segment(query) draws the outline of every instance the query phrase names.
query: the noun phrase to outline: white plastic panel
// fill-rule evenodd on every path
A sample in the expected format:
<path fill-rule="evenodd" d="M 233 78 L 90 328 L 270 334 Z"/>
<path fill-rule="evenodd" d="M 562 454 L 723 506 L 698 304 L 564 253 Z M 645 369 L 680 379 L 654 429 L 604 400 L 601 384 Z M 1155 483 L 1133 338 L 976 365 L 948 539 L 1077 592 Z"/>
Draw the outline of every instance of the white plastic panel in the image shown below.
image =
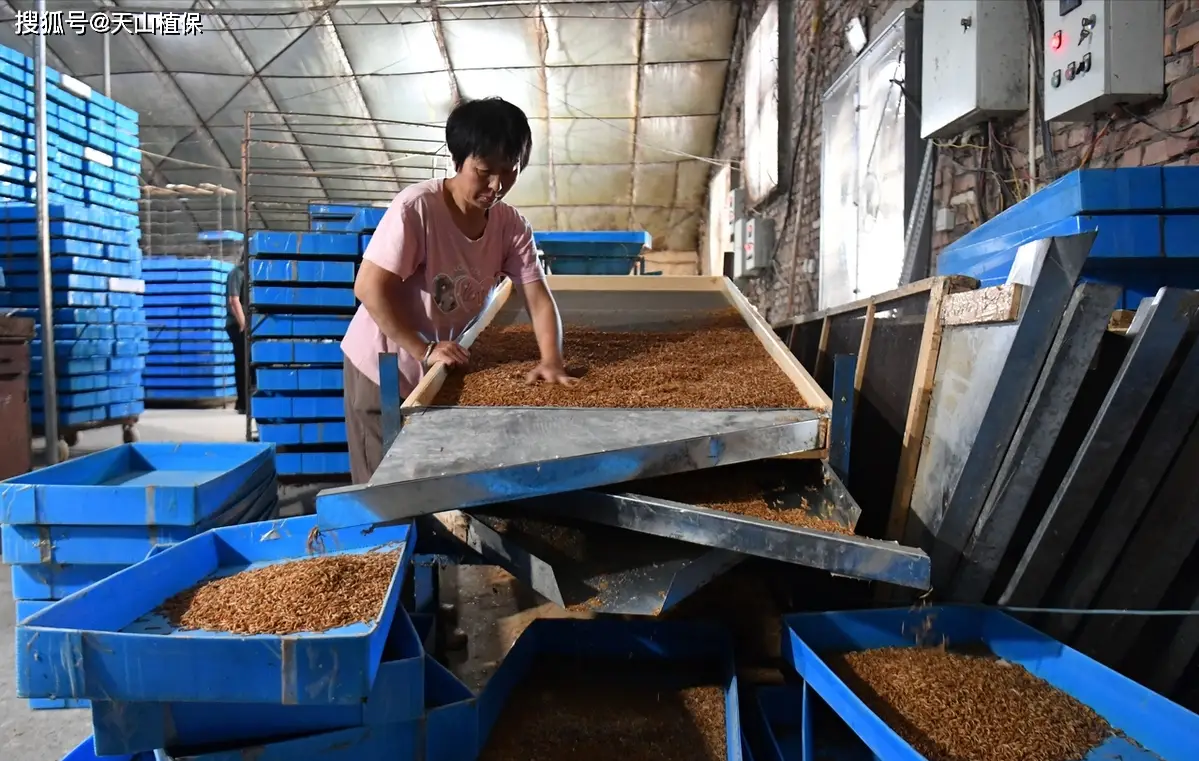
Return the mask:
<path fill-rule="evenodd" d="M 1052 121 L 1085 121 L 1119 103 L 1131 103 L 1161 96 L 1164 88 L 1164 70 L 1162 40 L 1164 21 L 1164 0 L 1044 0 L 1045 57 L 1044 68 L 1044 97 L 1046 118 Z"/>
<path fill-rule="evenodd" d="M 1027 109 L 1029 36 L 1026 4 L 1018 0 L 939 0 L 925 4 L 921 110 L 922 137 L 942 137 L 959 132 L 973 124 L 992 117 L 1022 112 Z"/>

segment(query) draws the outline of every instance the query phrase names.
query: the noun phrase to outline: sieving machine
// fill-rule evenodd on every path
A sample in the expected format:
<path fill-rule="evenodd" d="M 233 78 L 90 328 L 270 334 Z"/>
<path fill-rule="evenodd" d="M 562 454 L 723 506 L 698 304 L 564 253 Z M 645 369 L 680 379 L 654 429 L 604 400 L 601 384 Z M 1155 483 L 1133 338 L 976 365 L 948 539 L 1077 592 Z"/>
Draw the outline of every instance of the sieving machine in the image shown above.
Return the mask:
<path fill-rule="evenodd" d="M 718 277 L 549 276 L 565 328 L 588 327 L 620 332 L 672 330 L 734 308 L 806 402 L 808 409 L 745 409 L 727 410 L 437 406 L 433 403 L 446 378 L 446 368 L 435 366 L 405 400 L 398 399 L 398 371 L 394 354 L 381 357 L 386 455 L 369 483 L 323 491 L 316 501 L 320 524 L 332 528 L 415 519 L 433 544 L 421 551 L 500 566 L 548 599 L 563 606 L 599 612 L 647 615 L 661 614 L 723 572 L 751 555 L 811 567 L 843 576 L 922 589 L 929 587 L 929 560 L 923 551 L 852 534 L 860 511 L 828 460 L 852 417 L 852 383 L 835 404 L 777 338 L 769 326 L 729 280 Z M 755 518 L 638 492 L 651 479 L 775 459 L 788 475 L 770 497 L 773 505 L 802 509 L 814 519 L 814 528 Z M 461 337 L 468 347 L 488 328 L 528 321 L 521 301 L 506 282 L 497 287 L 479 318 Z"/>

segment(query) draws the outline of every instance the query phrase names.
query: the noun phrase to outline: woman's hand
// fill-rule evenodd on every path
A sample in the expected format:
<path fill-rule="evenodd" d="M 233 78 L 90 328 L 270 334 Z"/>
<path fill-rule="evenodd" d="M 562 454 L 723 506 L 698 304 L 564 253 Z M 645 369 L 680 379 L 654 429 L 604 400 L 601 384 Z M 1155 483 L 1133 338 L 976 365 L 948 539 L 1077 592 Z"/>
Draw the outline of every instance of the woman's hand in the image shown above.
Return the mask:
<path fill-rule="evenodd" d="M 459 367 L 467 364 L 469 360 L 469 351 L 453 341 L 443 341 L 436 343 L 428 358 L 426 365 L 430 368 L 440 362 L 449 367 Z"/>
<path fill-rule="evenodd" d="M 571 387 L 578 383 L 578 379 L 568 375 L 562 365 L 542 362 L 527 374 L 525 383 L 532 385 L 540 382 Z"/>

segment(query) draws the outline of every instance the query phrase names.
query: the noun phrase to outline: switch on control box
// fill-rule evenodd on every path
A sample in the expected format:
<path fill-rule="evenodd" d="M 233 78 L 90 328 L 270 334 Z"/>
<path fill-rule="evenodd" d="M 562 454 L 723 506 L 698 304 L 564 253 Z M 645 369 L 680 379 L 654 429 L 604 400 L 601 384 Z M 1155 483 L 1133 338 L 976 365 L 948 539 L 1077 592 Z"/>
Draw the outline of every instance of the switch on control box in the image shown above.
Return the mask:
<path fill-rule="evenodd" d="M 1164 0 L 1045 0 L 1044 5 L 1044 98 L 1046 118 L 1051 121 L 1086 121 L 1118 104 L 1129 104 L 1161 96 L 1164 88 L 1164 66 L 1161 54 L 1161 36 L 1164 23 Z"/>

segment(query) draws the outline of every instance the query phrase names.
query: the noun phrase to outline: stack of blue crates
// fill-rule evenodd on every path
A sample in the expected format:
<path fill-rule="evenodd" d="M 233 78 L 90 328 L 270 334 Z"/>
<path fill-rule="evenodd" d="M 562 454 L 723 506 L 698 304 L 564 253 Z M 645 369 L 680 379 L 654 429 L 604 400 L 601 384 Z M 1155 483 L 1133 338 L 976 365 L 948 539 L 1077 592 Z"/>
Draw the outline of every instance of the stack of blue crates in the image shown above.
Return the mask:
<path fill-rule="evenodd" d="M 361 254 L 386 210 L 380 208 L 334 205 L 310 206 L 310 233 L 260 231 L 251 236 L 249 252 L 252 315 L 250 356 L 256 389 L 251 404 L 260 439 L 278 445 L 279 474 L 310 480 L 344 479 L 350 473 L 344 417 L 342 356 L 339 345 L 357 305 L 352 288 Z"/>
<path fill-rule="evenodd" d="M 99 207 L 70 203 L 52 203 L 50 209 L 54 335 L 60 427 L 72 431 L 105 422 L 136 418 L 143 410 L 144 391 L 142 374 L 148 349 L 143 299 L 137 217 Z M 44 427 L 42 339 L 38 289 L 39 263 L 35 205 L 28 203 L 0 204 L 0 248 L 7 277 L 5 289 L 0 290 L 0 307 L 38 320 L 37 333 L 31 347 L 32 367 L 30 401 L 33 426 Z"/>
<path fill-rule="evenodd" d="M 1161 286 L 1199 288 L 1199 166 L 1076 170 L 987 221 L 942 250 L 936 259 L 938 275 L 968 275 L 979 279 L 983 287 L 1004 283 L 1010 273 L 1018 248 L 1024 243 L 1048 237 L 1093 231 L 1097 232 L 1081 280 L 1119 285 L 1125 290 L 1118 308 L 1135 310 L 1143 298 L 1154 296 Z"/>
<path fill-rule="evenodd" d="M 5 563 L 10 566 L 17 621 L 144 559 L 149 555 L 212 527 L 265 520 L 274 516 L 278 501 L 273 447 L 263 444 L 142 443 L 123 445 L 14 478 L 0 484 L 0 547 Z M 47 697 L 29 701 L 33 708 L 64 708 L 85 706 L 84 700 Z"/>
<path fill-rule="evenodd" d="M 145 259 L 143 266 L 149 290 L 146 309 L 150 338 L 145 381 L 147 402 L 154 406 L 183 406 L 224 404 L 236 397 L 236 386 L 233 347 L 226 331 L 225 285 L 233 264 L 213 259 L 156 256 Z"/>
<path fill-rule="evenodd" d="M 47 174 L 54 298 L 59 425 L 68 431 L 109 421 L 133 419 L 143 411 L 142 373 L 147 349 L 143 305 L 138 211 L 140 159 L 137 112 L 91 90 L 83 82 L 47 69 Z M 0 308 L 38 319 L 38 247 L 36 223 L 36 170 L 33 74 L 33 59 L 0 45 L 0 245 L 9 277 L 0 297 Z M 31 406 L 34 426 L 42 427 L 41 327 L 32 348 Z"/>

